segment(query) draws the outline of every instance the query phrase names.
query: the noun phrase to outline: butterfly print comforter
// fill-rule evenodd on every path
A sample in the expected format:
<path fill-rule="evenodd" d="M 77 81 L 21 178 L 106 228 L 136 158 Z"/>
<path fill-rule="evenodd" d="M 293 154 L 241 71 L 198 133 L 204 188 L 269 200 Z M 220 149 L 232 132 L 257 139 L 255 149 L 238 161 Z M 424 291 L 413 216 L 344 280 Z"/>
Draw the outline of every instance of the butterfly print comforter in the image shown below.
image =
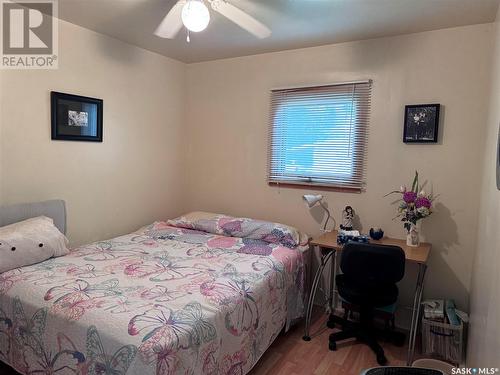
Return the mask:
<path fill-rule="evenodd" d="M 0 360 L 9 364 L 22 374 L 244 374 L 248 372 L 282 329 L 303 313 L 304 271 L 303 256 L 300 248 L 293 249 L 254 239 L 230 237 L 170 226 L 162 222 L 157 222 L 139 232 L 77 248 L 68 255 L 0 274 Z"/>

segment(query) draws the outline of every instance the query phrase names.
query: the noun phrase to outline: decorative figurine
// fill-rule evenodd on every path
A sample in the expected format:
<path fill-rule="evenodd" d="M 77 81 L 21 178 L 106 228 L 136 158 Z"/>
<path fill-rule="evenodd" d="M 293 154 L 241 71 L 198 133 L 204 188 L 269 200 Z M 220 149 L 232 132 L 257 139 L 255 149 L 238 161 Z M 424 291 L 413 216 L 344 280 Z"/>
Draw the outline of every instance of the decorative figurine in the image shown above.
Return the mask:
<path fill-rule="evenodd" d="M 352 207 L 350 206 L 346 206 L 344 210 L 342 212 L 342 225 L 340 225 L 341 230 L 349 231 L 353 230 L 353 221 L 355 213 Z"/>
<path fill-rule="evenodd" d="M 371 228 L 369 232 L 370 237 L 375 240 L 379 240 L 383 238 L 384 234 L 383 230 L 380 228 Z"/>

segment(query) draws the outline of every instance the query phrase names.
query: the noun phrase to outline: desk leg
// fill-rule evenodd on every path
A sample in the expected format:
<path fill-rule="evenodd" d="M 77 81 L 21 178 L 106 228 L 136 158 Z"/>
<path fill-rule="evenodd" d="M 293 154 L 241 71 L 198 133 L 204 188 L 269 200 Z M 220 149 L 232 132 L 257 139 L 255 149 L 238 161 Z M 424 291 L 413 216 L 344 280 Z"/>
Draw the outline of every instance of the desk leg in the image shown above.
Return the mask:
<path fill-rule="evenodd" d="M 308 302 L 306 310 L 305 325 L 305 330 L 303 338 L 304 341 L 311 341 L 310 332 L 310 322 L 312 317 L 312 313 L 314 302 L 315 295 L 325 267 L 329 259 L 334 253 L 330 251 L 324 255 L 321 255 L 321 263 L 316 273 L 312 284 Z"/>
<path fill-rule="evenodd" d="M 411 322 L 407 362 L 407 366 L 411 366 L 414 357 L 416 338 L 418 330 L 418 326 L 420 313 L 424 282 L 427 266 L 424 264 L 419 264 L 419 269 L 417 279 L 417 283 L 415 291 Z"/>
<path fill-rule="evenodd" d="M 332 250 L 333 254 L 331 263 L 330 284 L 330 291 L 329 310 L 330 315 L 326 325 L 330 328 L 334 328 L 335 324 L 333 318 L 337 304 L 336 306 L 336 302 L 335 296 L 336 280 L 337 256 L 337 252 L 334 250 Z"/>

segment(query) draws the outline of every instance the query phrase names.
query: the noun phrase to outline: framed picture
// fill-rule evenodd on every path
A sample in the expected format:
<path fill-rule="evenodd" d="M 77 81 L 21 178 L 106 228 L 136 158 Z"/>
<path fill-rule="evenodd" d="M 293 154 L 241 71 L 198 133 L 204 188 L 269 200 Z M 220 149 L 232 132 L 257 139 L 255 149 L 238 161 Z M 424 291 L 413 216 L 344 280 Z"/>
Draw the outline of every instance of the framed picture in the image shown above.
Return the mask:
<path fill-rule="evenodd" d="M 103 134 L 103 101 L 99 99 L 57 92 L 51 92 L 51 140 L 87 141 L 94 142 L 102 142 Z"/>
<path fill-rule="evenodd" d="M 436 143 L 438 139 L 438 128 L 439 122 L 440 104 L 424 104 L 420 105 L 409 105 L 405 106 L 404 130 L 403 135 L 403 142 L 408 143 Z"/>

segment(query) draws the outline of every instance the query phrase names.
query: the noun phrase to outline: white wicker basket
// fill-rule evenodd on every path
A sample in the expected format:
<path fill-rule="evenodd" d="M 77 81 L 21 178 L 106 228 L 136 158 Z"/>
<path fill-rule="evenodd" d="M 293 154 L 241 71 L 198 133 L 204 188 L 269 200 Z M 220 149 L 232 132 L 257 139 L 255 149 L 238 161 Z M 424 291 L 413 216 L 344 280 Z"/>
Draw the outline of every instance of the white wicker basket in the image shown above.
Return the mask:
<path fill-rule="evenodd" d="M 460 325 L 454 325 L 433 321 L 422 317 L 422 350 L 424 355 L 428 355 L 439 358 L 457 365 L 463 364 L 465 359 L 464 343 L 465 339 L 465 328 L 463 322 L 460 322 Z"/>

